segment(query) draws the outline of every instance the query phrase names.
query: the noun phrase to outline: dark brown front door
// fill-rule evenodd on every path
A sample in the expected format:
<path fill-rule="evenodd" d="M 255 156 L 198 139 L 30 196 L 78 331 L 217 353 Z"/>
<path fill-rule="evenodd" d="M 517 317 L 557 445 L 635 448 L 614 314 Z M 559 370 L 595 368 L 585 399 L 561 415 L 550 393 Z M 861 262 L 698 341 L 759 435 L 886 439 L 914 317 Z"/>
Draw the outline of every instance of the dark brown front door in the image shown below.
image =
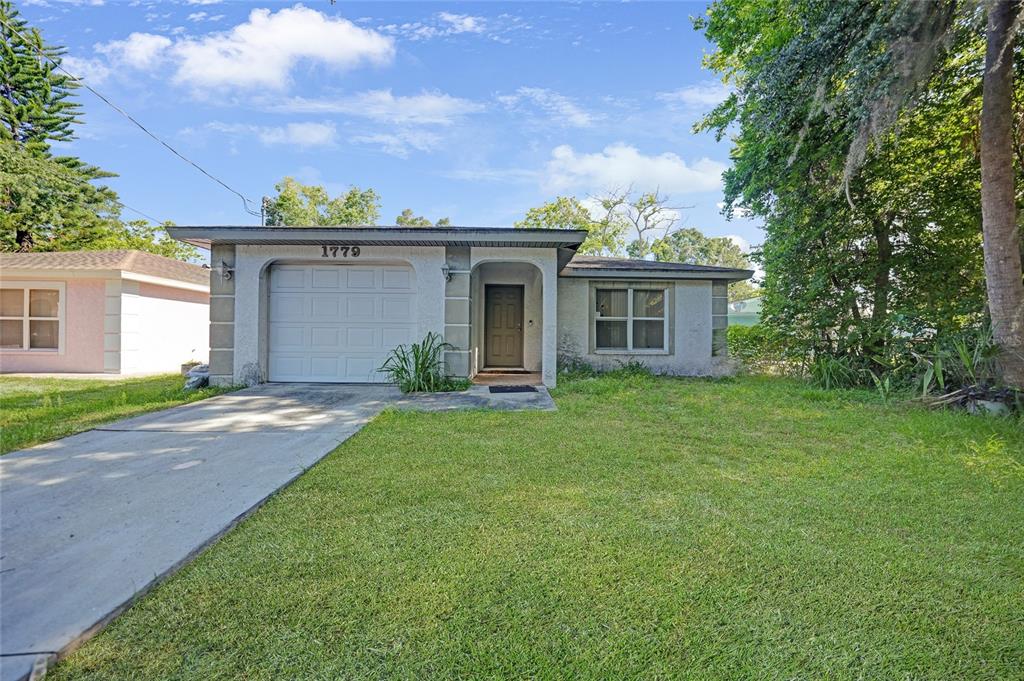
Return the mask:
<path fill-rule="evenodd" d="M 523 286 L 487 285 L 485 289 L 485 367 L 523 367 Z"/>

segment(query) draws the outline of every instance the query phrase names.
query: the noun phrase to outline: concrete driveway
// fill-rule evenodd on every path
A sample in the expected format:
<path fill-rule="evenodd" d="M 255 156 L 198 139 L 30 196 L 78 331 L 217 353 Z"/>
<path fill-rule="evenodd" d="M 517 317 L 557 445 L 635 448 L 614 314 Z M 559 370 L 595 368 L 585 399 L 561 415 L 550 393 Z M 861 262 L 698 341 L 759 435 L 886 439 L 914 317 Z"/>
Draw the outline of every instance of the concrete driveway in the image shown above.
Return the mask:
<path fill-rule="evenodd" d="M 0 457 L 0 654 L 0 680 L 13 681 L 28 676 L 37 657 L 72 650 L 160 579 L 176 569 L 355 432 L 398 396 L 396 388 L 384 386 L 269 384 L 113 424 L 64 439 Z"/>

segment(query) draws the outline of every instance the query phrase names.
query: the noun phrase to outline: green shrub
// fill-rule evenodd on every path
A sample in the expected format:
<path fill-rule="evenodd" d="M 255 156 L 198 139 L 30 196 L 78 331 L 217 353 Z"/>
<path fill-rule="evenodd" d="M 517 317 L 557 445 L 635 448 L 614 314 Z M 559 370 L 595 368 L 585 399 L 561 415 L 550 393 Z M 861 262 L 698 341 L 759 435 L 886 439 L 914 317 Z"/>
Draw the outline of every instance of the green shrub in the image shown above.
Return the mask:
<path fill-rule="evenodd" d="M 845 388 L 857 387 L 863 385 L 866 378 L 858 369 L 853 366 L 853 360 L 846 356 L 835 356 L 823 354 L 815 356 L 810 365 L 810 377 L 814 383 L 826 389 Z"/>
<path fill-rule="evenodd" d="M 791 366 L 799 366 L 799 362 L 788 357 L 786 349 L 777 332 L 762 324 L 757 324 L 750 326 L 729 326 L 727 330 L 727 339 L 729 355 L 741 361 L 748 370 L 757 373 L 765 372 L 772 373 L 786 372 Z"/>
<path fill-rule="evenodd" d="M 998 350 L 989 327 L 984 326 L 964 331 L 955 336 L 934 339 L 931 344 L 919 352 L 913 353 L 917 361 L 915 375 L 917 384 L 923 396 L 935 390 L 942 392 L 975 385 L 995 385 L 997 381 L 996 360 Z"/>
<path fill-rule="evenodd" d="M 396 383 L 402 392 L 441 392 L 466 389 L 469 385 L 469 380 L 447 376 L 444 369 L 444 351 L 455 347 L 443 341 L 440 335 L 431 332 L 419 343 L 413 343 L 408 347 L 401 345 L 392 350 L 384 363 L 378 370 L 386 374 L 392 382 Z"/>

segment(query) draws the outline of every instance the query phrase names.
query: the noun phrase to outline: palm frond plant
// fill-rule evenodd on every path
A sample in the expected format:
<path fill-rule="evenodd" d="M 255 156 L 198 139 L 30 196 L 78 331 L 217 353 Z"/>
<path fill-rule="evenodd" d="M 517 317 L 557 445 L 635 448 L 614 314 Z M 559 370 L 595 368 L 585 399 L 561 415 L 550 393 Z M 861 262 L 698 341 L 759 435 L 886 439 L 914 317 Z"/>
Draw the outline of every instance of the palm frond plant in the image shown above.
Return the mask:
<path fill-rule="evenodd" d="M 810 366 L 810 374 L 813 382 L 827 390 L 852 387 L 858 384 L 858 371 L 853 367 L 849 358 L 844 356 L 835 356 L 822 354 L 815 357 Z"/>
<path fill-rule="evenodd" d="M 391 351 L 384 364 L 377 370 L 387 375 L 391 382 L 396 383 L 402 392 L 440 392 L 460 389 L 464 389 L 466 381 L 447 376 L 444 364 L 444 352 L 455 347 L 445 342 L 439 334 L 430 331 L 420 343 L 413 343 L 408 346 L 400 345 Z"/>

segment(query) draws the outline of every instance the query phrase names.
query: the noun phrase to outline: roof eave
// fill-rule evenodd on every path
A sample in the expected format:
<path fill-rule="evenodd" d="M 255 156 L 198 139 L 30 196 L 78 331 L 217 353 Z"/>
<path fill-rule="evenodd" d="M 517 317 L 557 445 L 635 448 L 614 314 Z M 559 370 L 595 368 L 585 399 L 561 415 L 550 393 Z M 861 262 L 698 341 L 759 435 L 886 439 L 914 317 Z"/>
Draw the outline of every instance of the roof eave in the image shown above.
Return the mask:
<path fill-rule="evenodd" d="M 120 279 L 158 285 L 167 287 L 208 293 L 210 289 L 209 282 L 197 282 L 171 277 L 135 272 L 119 268 L 98 269 L 43 267 L 5 267 L 0 275 L 0 281 L 8 282 L 22 280 L 41 280 L 46 278 L 61 279 Z"/>
<path fill-rule="evenodd" d="M 751 278 L 755 272 L 751 270 L 721 270 L 689 271 L 625 269 L 617 268 L 612 269 L 592 268 L 578 268 L 566 267 L 560 274 L 564 277 L 599 279 L 617 279 L 692 280 L 725 280 L 731 282 L 743 281 Z"/>
<path fill-rule="evenodd" d="M 550 247 L 575 249 L 586 237 L 586 232 L 581 230 L 526 230 L 498 228 L 462 229 L 431 228 L 291 227 L 210 227 L 179 226 L 168 228 L 168 233 L 175 239 L 205 248 L 220 244 L 247 245 L 349 245 L 437 246 L 448 245 Z"/>

